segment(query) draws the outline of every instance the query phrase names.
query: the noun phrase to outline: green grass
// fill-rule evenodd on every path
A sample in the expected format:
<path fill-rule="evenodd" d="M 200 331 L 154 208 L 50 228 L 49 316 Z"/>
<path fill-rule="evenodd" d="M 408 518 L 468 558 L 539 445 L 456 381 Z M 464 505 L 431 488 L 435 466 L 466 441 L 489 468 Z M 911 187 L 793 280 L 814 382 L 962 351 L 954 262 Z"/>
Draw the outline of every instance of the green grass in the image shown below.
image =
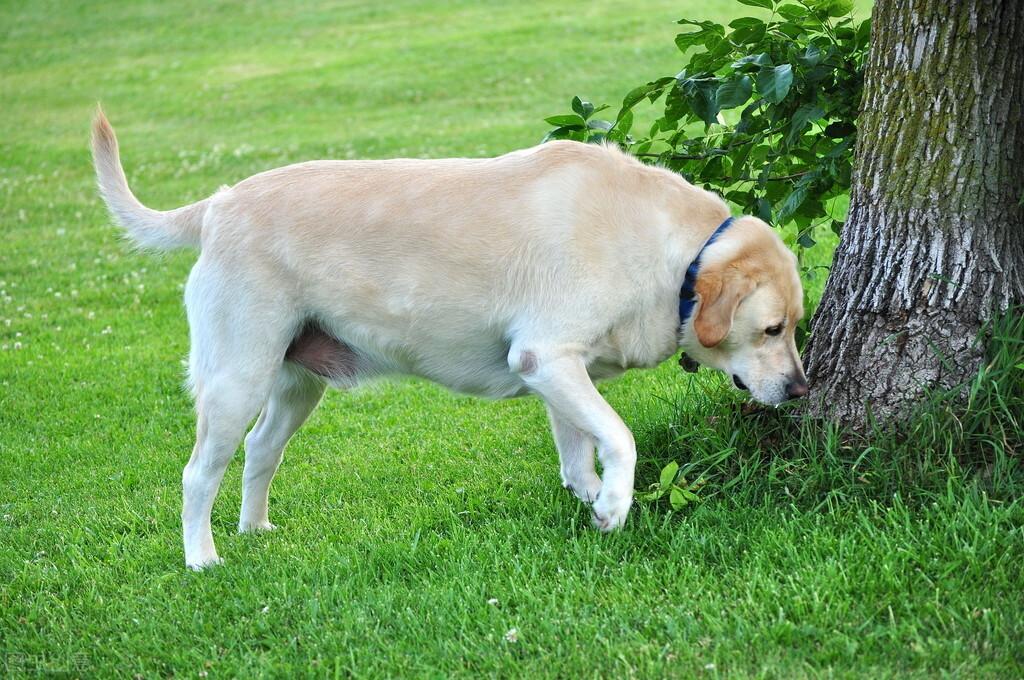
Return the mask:
<path fill-rule="evenodd" d="M 908 428 L 854 440 L 783 411 L 749 411 L 722 381 L 703 372 L 693 379 L 671 364 L 609 383 L 601 389 L 636 432 L 641 459 L 637 486 L 646 488 L 670 459 L 691 479 L 703 478 L 702 501 L 675 513 L 665 503 L 637 505 L 625 532 L 607 537 L 590 530 L 587 510 L 562 490 L 542 407 L 535 399 L 485 403 L 413 381 L 332 394 L 292 443 L 272 491 L 273 534 L 238 537 L 241 454 L 230 468 L 214 511 L 214 532 L 226 566 L 197 574 L 184 570 L 179 533 L 180 473 L 192 445 L 193 411 L 181 386 L 187 339 L 180 289 L 195 254 L 156 256 L 129 251 L 96 199 L 85 140 L 93 106 L 101 98 L 120 135 L 127 173 L 142 199 L 155 207 L 175 207 L 267 167 L 314 157 L 489 155 L 532 144 L 544 134 L 543 116 L 563 111 L 572 93 L 614 103 L 633 85 L 678 67 L 672 44 L 678 16 L 726 18 L 748 9 L 731 3 L 644 0 L 637 3 L 276 3 L 5 3 L 1 6 L 0 225 L 0 668 L 12 675 L 241 677 L 268 676 L 752 677 L 1020 676 L 1024 670 L 1024 504 L 1021 500 L 1021 328 L 1007 328 L 991 367 L 970 389 L 972 407 L 965 413 L 940 394 Z"/>

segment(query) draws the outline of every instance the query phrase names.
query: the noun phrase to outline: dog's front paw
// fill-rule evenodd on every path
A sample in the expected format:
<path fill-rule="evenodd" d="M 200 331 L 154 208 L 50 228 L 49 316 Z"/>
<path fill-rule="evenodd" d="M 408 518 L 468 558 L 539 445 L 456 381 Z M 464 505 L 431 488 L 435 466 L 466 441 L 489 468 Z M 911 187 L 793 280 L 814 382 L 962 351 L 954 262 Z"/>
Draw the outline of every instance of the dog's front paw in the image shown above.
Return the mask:
<path fill-rule="evenodd" d="M 597 475 L 593 475 L 589 478 L 579 479 L 564 482 L 565 488 L 569 490 L 581 501 L 588 504 L 594 503 L 599 496 L 602 486 L 601 480 Z"/>
<path fill-rule="evenodd" d="M 620 528 L 624 525 L 632 503 L 632 494 L 616 496 L 608 493 L 599 496 L 593 507 L 592 514 L 592 520 L 595 527 L 603 532 L 609 532 Z"/>

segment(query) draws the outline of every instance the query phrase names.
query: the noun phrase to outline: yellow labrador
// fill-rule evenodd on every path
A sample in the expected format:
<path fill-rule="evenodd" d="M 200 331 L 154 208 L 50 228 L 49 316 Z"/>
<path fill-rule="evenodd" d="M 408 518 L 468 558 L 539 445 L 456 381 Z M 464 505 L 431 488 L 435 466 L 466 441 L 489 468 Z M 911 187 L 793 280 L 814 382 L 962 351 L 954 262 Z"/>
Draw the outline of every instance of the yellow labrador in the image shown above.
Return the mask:
<path fill-rule="evenodd" d="M 101 111 L 93 126 L 93 149 L 100 190 L 114 217 L 139 245 L 162 249 L 190 246 L 202 250 L 184 291 L 192 343 L 189 373 L 198 411 L 197 442 L 183 474 L 183 532 L 186 564 L 196 569 L 219 562 L 210 526 L 211 508 L 226 466 L 253 418 L 259 418 L 247 435 L 240 531 L 269 529 L 268 490 L 287 442 L 319 402 L 326 384 L 345 387 L 380 374 L 419 375 L 461 392 L 497 398 L 536 393 L 547 406 L 564 484 L 592 507 L 595 525 L 606 531 L 622 526 L 632 502 L 636 454 L 632 433 L 594 387 L 594 380 L 662 362 L 682 346 L 694 360 L 725 372 L 760 401 L 772 404 L 807 393 L 806 383 L 794 341 L 794 326 L 802 315 L 802 292 L 794 257 L 768 225 L 752 216 L 731 220 L 725 202 L 666 170 L 644 165 L 613 147 L 559 141 L 489 159 L 313 161 L 262 172 L 196 203 L 165 212 L 145 208 L 130 191 L 120 163 L 115 134 Z M 604 481 L 595 473 L 594 448 L 603 466 Z"/>

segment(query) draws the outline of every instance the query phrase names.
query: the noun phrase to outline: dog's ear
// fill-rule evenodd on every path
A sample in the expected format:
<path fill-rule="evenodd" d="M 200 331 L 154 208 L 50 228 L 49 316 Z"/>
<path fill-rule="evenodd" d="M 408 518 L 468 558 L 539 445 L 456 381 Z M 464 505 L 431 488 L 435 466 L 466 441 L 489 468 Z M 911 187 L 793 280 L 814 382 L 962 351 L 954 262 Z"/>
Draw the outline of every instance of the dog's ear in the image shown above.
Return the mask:
<path fill-rule="evenodd" d="M 695 288 L 700 302 L 697 314 L 694 320 L 694 328 L 699 341 L 704 347 L 713 347 L 723 341 L 730 331 L 735 313 L 740 301 L 752 292 L 756 286 L 754 279 L 744 274 L 741 268 L 728 266 L 699 273 Z"/>

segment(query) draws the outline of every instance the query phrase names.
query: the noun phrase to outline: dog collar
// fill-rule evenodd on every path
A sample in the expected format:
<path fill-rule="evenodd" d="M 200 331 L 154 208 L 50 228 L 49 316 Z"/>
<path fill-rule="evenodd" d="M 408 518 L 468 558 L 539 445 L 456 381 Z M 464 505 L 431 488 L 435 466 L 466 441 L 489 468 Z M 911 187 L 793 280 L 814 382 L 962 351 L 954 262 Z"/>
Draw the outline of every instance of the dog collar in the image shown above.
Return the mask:
<path fill-rule="evenodd" d="M 722 222 L 720 226 L 710 235 L 687 268 L 680 291 L 679 309 L 680 327 L 684 326 L 691 315 L 696 304 L 696 297 L 695 288 L 702 255 L 707 247 L 716 241 L 719 236 L 733 223 L 734 219 L 731 215 Z"/>

